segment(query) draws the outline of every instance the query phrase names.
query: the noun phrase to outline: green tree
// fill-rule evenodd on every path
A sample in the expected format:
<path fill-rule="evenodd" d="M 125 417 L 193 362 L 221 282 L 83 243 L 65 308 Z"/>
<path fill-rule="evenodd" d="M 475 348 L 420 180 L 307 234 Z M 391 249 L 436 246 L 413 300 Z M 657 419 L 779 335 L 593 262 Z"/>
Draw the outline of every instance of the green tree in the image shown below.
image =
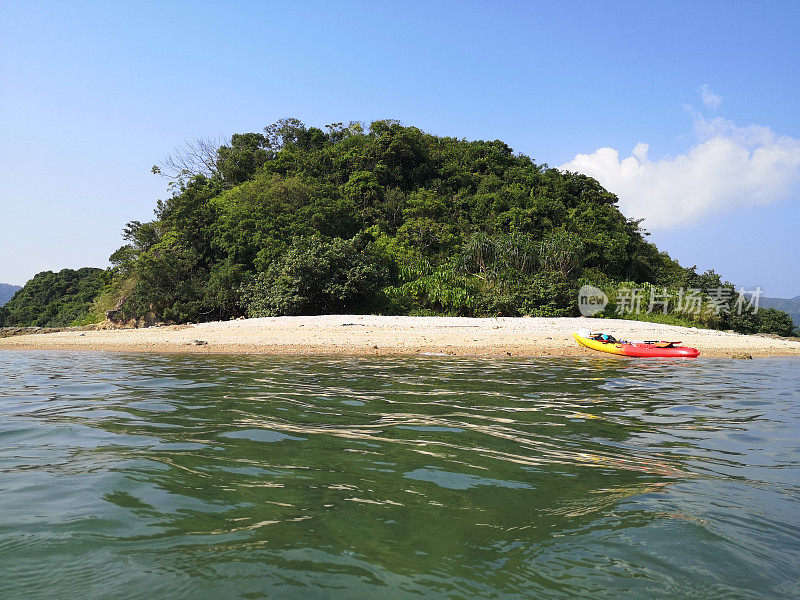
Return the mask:
<path fill-rule="evenodd" d="M 795 328 L 794 324 L 789 314 L 774 308 L 768 308 L 766 309 L 761 309 L 757 312 L 758 322 L 758 332 L 777 334 L 784 337 L 792 336 Z"/>
<path fill-rule="evenodd" d="M 242 289 L 243 303 L 249 317 L 333 313 L 343 311 L 360 311 L 372 304 L 386 277 L 386 271 L 369 241 L 362 237 L 345 240 L 340 238 L 326 239 L 315 236 L 295 239 L 288 251 Z"/>
<path fill-rule="evenodd" d="M 231 138 L 230 145 L 221 146 L 217 152 L 218 156 L 217 161 L 218 171 L 223 180 L 227 185 L 234 186 L 244 182 L 253 177 L 256 173 L 271 157 L 268 140 L 264 135 L 256 133 L 246 133 L 244 134 L 234 134 Z"/>

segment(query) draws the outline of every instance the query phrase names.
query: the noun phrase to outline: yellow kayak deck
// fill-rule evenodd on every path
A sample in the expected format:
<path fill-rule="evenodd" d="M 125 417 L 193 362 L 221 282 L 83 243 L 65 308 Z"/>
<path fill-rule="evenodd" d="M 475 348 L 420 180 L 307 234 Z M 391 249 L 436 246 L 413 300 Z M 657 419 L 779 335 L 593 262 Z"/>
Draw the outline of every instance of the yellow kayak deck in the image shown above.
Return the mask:
<path fill-rule="evenodd" d="M 620 343 L 606 343 L 583 337 L 573 332 L 574 337 L 579 344 L 591 349 L 612 354 L 620 355 L 624 355 L 624 352 Z"/>

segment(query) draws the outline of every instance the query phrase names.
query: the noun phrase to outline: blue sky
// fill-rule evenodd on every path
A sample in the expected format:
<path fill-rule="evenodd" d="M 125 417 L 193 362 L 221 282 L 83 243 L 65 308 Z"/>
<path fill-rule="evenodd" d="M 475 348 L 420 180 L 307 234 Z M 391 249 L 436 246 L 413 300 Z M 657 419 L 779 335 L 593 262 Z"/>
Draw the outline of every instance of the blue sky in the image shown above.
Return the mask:
<path fill-rule="evenodd" d="M 122 243 L 120 231 L 129 219 L 149 220 L 157 198 L 168 195 L 164 181 L 150 173 L 150 167 L 188 139 L 259 130 L 280 117 L 295 116 L 312 125 L 392 117 L 437 134 L 477 139 L 501 139 L 539 162 L 586 171 L 620 195 L 622 209 L 631 216 L 645 216 L 654 241 L 686 265 L 713 268 L 738 285 L 761 286 L 769 296 L 800 295 L 800 273 L 796 267 L 800 221 L 800 45 L 796 31 L 800 10 L 797 3 L 669 2 L 658 8 L 654 3 L 408 3 L 126 2 L 5 2 L 0 11 L 0 281 L 21 284 L 40 270 L 106 264 L 107 256 Z"/>

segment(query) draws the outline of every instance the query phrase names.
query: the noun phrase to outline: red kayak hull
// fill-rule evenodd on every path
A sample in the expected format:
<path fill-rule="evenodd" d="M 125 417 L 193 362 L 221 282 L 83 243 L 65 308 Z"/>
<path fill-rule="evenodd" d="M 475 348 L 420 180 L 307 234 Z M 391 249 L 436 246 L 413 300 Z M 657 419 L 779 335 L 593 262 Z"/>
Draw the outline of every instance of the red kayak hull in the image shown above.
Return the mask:
<path fill-rule="evenodd" d="M 657 347 L 651 344 L 645 344 L 631 343 L 629 344 L 621 344 L 619 348 L 621 355 L 635 357 L 666 357 L 689 358 L 697 358 L 700 352 L 697 349 L 683 346 L 667 348 Z"/>

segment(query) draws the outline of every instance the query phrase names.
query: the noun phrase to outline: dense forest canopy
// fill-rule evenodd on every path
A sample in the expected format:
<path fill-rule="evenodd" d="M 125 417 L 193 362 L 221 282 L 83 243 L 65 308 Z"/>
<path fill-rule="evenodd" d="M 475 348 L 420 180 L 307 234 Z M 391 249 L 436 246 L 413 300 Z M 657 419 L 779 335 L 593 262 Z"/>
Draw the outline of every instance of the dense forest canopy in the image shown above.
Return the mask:
<path fill-rule="evenodd" d="M 124 235 L 128 243 L 111 257 L 120 276 L 132 276 L 138 282 L 123 308 L 127 316 L 179 321 L 226 318 L 244 313 L 250 316 L 350 311 L 421 312 L 473 315 L 572 315 L 576 288 L 581 278 L 662 282 L 683 270 L 646 240 L 636 222 L 626 219 L 618 210 L 615 197 L 590 178 L 538 165 L 500 141 L 476 142 L 434 136 L 393 121 L 374 121 L 366 131 L 359 123 L 329 125 L 326 132 L 287 118 L 258 133 L 236 134 L 209 159 L 209 145 L 194 144 L 180 160 L 171 160 L 176 193 L 157 206 L 157 218 L 149 223 L 130 223 Z"/>
<path fill-rule="evenodd" d="M 259 133 L 236 134 L 221 147 L 206 139 L 190 144 L 152 170 L 171 179 L 172 196 L 158 203 L 152 222 L 130 222 L 122 233 L 126 243 L 112 255 L 107 284 L 95 303 L 94 315 L 111 308 L 115 318 L 178 322 L 224 319 L 233 317 L 352 312 L 486 316 L 567 316 L 576 314 L 577 289 L 586 282 L 605 288 L 623 282 L 673 287 L 723 285 L 717 275 L 684 268 L 647 240 L 639 222 L 625 218 L 617 207 L 617 198 L 588 176 L 558 171 L 515 152 L 502 141 L 475 141 L 435 136 L 391 120 L 329 125 L 324 130 L 285 118 Z M 759 330 L 762 326 L 759 314 L 738 323 L 733 316 L 713 315 L 696 322 L 717 327 Z M 6 323 L 17 319 L 8 312 Z"/>
<path fill-rule="evenodd" d="M 89 316 L 95 299 L 103 288 L 112 282 L 110 274 L 104 269 L 85 267 L 77 270 L 63 269 L 57 273 L 46 271 L 37 274 L 0 309 L 0 325 L 31 326 L 48 326 L 52 327 L 67 326 L 81 322 Z"/>

